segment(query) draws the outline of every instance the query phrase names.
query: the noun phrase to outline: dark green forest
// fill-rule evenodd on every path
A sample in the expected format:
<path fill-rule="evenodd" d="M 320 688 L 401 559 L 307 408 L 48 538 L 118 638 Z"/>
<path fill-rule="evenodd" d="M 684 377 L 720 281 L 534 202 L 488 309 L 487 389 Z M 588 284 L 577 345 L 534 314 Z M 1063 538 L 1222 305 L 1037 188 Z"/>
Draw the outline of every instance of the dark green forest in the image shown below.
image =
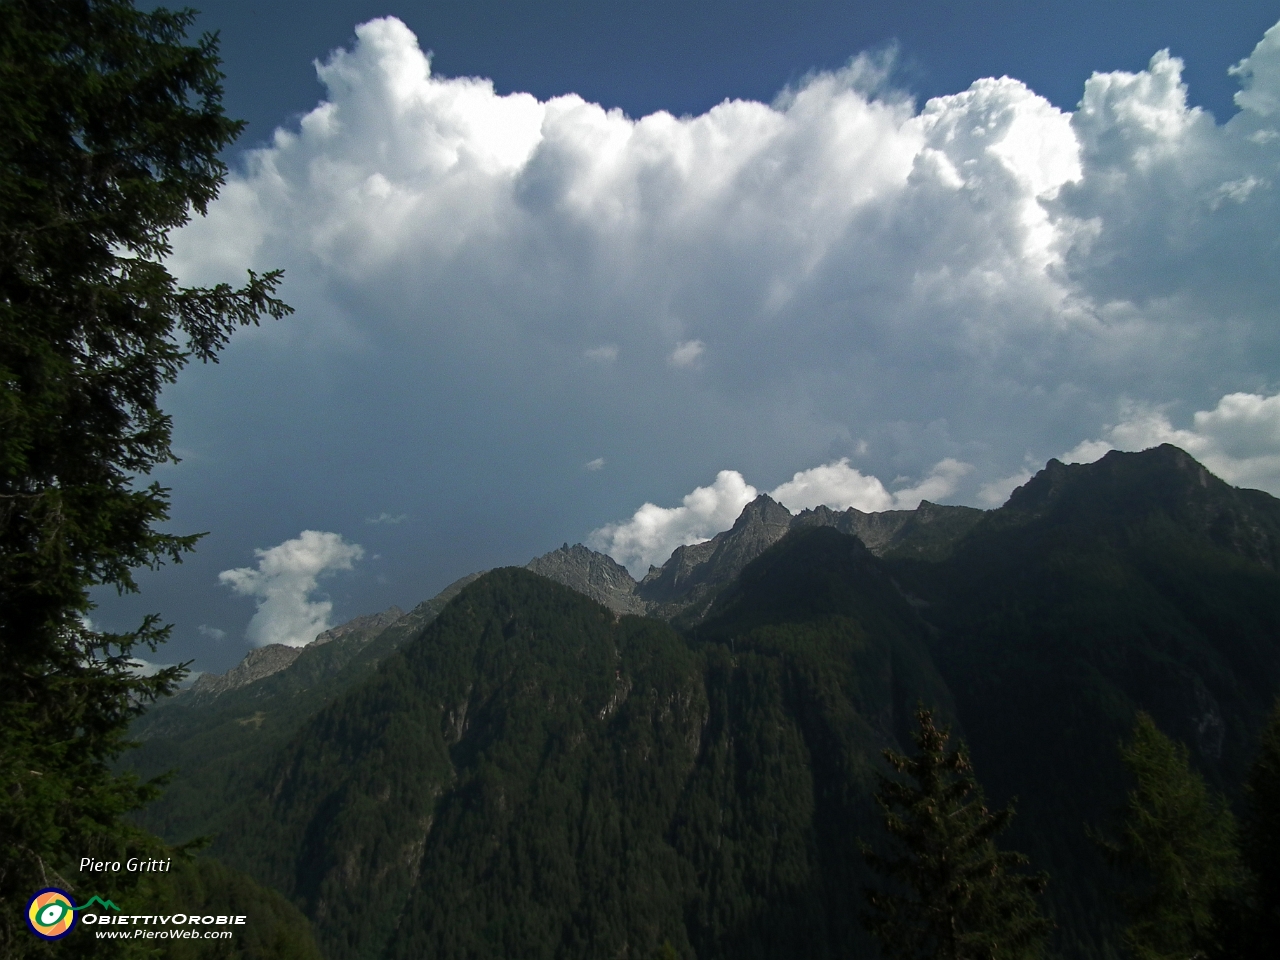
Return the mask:
<path fill-rule="evenodd" d="M 656 620 L 617 615 L 582 595 L 520 568 L 498 570 L 374 638 L 308 649 L 292 668 L 203 704 L 185 695 L 154 709 L 134 726 L 143 743 L 129 760 L 143 774 L 177 768 L 167 793 L 140 814 L 139 823 L 175 843 L 208 834 L 211 856 L 282 894 L 307 916 L 329 960 L 425 957 L 653 957 L 666 947 L 685 958 L 876 957 L 863 894 L 881 881 L 865 859 L 891 851 L 876 790 L 893 774 L 882 753 L 910 754 L 924 706 L 963 748 L 991 809 L 1012 811 L 994 843 L 1026 857 L 1013 873 L 1049 878 L 1040 905 L 1052 925 L 1045 956 L 1098 960 L 1136 955 L 1130 906 L 1151 877 L 1119 868 L 1104 838 L 1119 835 L 1135 783 L 1132 737 L 1143 716 L 1210 805 L 1219 796 L 1265 836 L 1267 773 L 1254 760 L 1280 681 L 1280 500 L 1225 485 L 1183 452 L 1169 446 L 1071 467 L 1055 462 L 931 558 L 875 556 L 856 538 L 826 526 L 792 530 L 719 592 L 706 619 L 682 631 Z M 1268 896 L 1243 868 L 1222 889 L 1240 892 L 1234 909 L 1257 914 Z"/>
<path fill-rule="evenodd" d="M 171 420 L 158 403 L 162 392 L 192 360 L 212 363 L 237 328 L 292 312 L 275 294 L 281 273 L 247 274 L 243 286 L 184 287 L 167 271 L 168 235 L 214 201 L 228 171 L 220 156 L 244 126 L 224 114 L 216 35 L 185 43 L 194 10 L 137 9 L 130 0 L 0 0 L 0 315 L 0 741 L 0 954 L 7 958 L 153 955 L 148 945 L 73 936 L 57 941 L 34 936 L 27 908 L 34 892 L 50 888 L 87 900 L 75 867 L 85 855 L 105 861 L 168 858 L 176 852 L 123 818 L 157 794 L 157 785 L 116 771 L 133 720 L 150 704 L 174 692 L 185 670 L 173 665 L 144 677 L 133 660 L 163 644 L 172 629 L 155 613 L 119 633 L 93 629 L 94 589 L 137 592 L 136 570 L 180 562 L 202 535 L 169 530 L 169 491 L 147 475 L 173 461 Z M 297 909 L 244 876 L 204 863 L 167 877 L 177 888 L 119 873 L 94 892 L 135 906 L 180 894 L 204 904 L 202 890 L 261 905 L 259 929 L 228 952 L 195 950 L 195 956 L 308 957 L 315 952 Z"/>

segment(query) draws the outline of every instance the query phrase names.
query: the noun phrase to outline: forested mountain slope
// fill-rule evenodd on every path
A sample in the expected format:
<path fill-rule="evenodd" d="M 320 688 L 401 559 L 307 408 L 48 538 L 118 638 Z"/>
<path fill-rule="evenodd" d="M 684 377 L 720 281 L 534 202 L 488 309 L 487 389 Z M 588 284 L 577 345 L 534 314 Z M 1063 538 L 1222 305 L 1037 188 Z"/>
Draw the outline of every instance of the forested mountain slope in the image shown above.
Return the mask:
<path fill-rule="evenodd" d="M 1194 763 L 1215 787 L 1237 795 L 1263 721 L 1280 687 L 1280 502 L 1263 492 L 1232 489 L 1175 446 L 1165 446 L 1137 454 L 1111 453 L 1095 464 L 1066 466 L 1055 461 L 1015 493 L 1005 507 L 987 515 L 947 561 L 937 564 L 888 561 L 887 570 L 920 601 L 923 614 L 935 629 L 930 650 L 952 694 L 981 777 L 997 803 L 1018 795 L 1019 813 L 1008 839 L 1055 878 L 1048 894 L 1070 939 L 1106 930 L 1116 918 L 1115 903 L 1097 847 L 1086 837 L 1085 824 L 1100 826 L 1120 804 L 1125 781 L 1115 745 L 1131 729 L 1136 709 L 1148 711 L 1166 733 L 1190 746 Z"/>
<path fill-rule="evenodd" d="M 867 946 L 855 919 L 856 891 L 864 877 L 855 835 L 871 830 L 870 775 L 879 749 L 895 740 L 885 730 L 917 697 L 946 698 L 928 666 L 919 621 L 901 600 L 878 589 L 800 627 L 755 631 L 727 645 L 707 640 L 692 647 L 661 622 L 615 616 L 584 597 L 523 570 L 494 571 L 464 591 L 424 633 L 385 663 L 376 677 L 322 711 L 276 759 L 215 845 L 215 854 L 292 896 L 312 918 L 329 957 L 453 957 L 650 956 L 664 940 L 698 957 L 838 956 Z M 827 556 L 857 565 L 869 553 L 853 539 L 825 529 L 799 541 L 820 540 Z"/>
<path fill-rule="evenodd" d="M 124 765 L 147 779 L 173 770 L 175 775 L 162 797 L 135 816 L 137 822 L 162 836 L 188 838 L 217 832 L 252 778 L 310 717 L 345 690 L 370 677 L 380 662 L 407 640 L 418 635 L 454 595 L 476 577 L 466 577 L 399 618 L 364 618 L 357 629 L 340 629 L 291 655 L 283 668 L 239 685 L 227 684 L 223 678 L 159 703 L 136 721 L 130 731 L 140 744 L 124 757 Z"/>
<path fill-rule="evenodd" d="M 1018 815 L 1005 839 L 1051 875 L 1048 897 L 1062 956 L 1080 960 L 1117 957 L 1115 889 L 1085 826 L 1105 827 L 1127 789 L 1116 747 L 1141 709 L 1192 749 L 1194 763 L 1219 788 L 1235 794 L 1280 680 L 1280 500 L 1223 484 L 1179 449 L 1166 447 L 1070 467 L 1053 461 L 999 509 L 981 515 L 941 512 L 910 549 L 874 554 L 836 522 L 797 524 L 706 599 L 706 618 L 682 633 L 665 623 L 616 613 L 534 573 L 509 567 L 478 578 L 413 635 L 372 640 L 363 674 L 317 700 L 299 689 L 290 728 L 240 722 L 253 703 L 229 701 L 218 731 L 270 736 L 219 763 L 243 762 L 235 776 L 190 769 L 202 741 L 165 738 L 167 761 L 188 767 L 149 820 L 174 841 L 211 831 L 217 857 L 284 893 L 309 916 L 329 960 L 413 957 L 650 957 L 668 939 L 681 956 L 702 958 L 875 956 L 856 919 L 866 875 L 857 842 L 883 836 L 871 799 L 881 749 L 905 747 L 911 708 L 920 701 L 940 712 L 969 743 L 980 779 L 996 805 L 1018 796 Z M 876 528 L 889 544 L 911 519 L 891 518 Z M 217 811 L 202 788 L 220 778 L 224 786 Z M 566 548 L 564 561 L 601 565 Z"/>
<path fill-rule="evenodd" d="M 128 767 L 148 777 L 173 769 L 179 771 L 164 799 L 148 808 L 139 819 L 144 825 L 167 836 L 213 831 L 224 810 L 241 793 L 245 780 L 309 718 L 344 691 L 368 677 L 375 666 L 400 645 L 416 637 L 460 590 L 483 574 L 473 573 L 458 580 L 405 615 L 397 609 L 359 618 L 323 634 L 305 648 L 270 646 L 251 651 L 238 666 L 223 676 L 202 675 L 191 689 L 150 709 L 131 729 L 143 745 L 124 760 Z M 866 515 L 852 508 L 840 514 L 823 508 L 793 516 L 765 495 L 748 505 L 733 527 L 704 544 L 679 548 L 662 568 L 655 568 L 640 586 L 612 559 L 580 545 L 566 545 L 531 561 L 526 567 L 599 601 L 618 613 L 632 613 L 697 622 L 704 616 L 713 598 L 751 561 L 793 527 L 827 526 L 847 532 L 863 531 L 881 552 L 933 555 L 948 548 L 983 515 L 979 510 L 922 503 L 918 510 Z"/>

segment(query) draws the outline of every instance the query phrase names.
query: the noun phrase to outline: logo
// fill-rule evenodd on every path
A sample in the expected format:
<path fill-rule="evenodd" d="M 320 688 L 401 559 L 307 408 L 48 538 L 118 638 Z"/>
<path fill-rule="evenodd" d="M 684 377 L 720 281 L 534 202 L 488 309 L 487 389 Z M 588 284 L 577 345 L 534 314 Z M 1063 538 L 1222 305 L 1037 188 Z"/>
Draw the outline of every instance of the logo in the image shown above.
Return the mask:
<path fill-rule="evenodd" d="M 55 888 L 46 888 L 36 893 L 29 902 L 27 910 L 28 924 L 35 935 L 45 940 L 58 940 L 67 935 L 74 927 L 77 919 L 72 900 L 65 891 Z"/>
<path fill-rule="evenodd" d="M 37 936 L 46 940 L 57 940 L 67 935 L 75 926 L 77 919 L 76 914 L 97 903 L 105 909 L 119 911 L 119 907 L 111 901 L 95 896 L 81 906 L 74 906 L 69 894 L 57 888 L 46 888 L 36 893 L 28 903 L 27 914 L 28 925 Z"/>

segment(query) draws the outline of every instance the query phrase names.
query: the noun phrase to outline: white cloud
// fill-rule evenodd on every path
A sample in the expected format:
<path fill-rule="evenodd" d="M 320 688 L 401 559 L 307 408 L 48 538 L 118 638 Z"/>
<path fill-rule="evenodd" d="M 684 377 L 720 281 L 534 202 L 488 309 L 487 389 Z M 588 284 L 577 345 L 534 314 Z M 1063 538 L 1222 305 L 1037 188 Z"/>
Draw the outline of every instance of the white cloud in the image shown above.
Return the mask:
<path fill-rule="evenodd" d="M 635 574 L 642 574 L 651 564 L 658 565 L 666 561 L 677 546 L 701 542 L 730 527 L 745 506 L 758 496 L 756 489 L 746 483 L 741 474 L 732 470 L 721 470 L 712 485 L 698 488 L 684 497 L 680 507 L 664 508 L 647 502 L 638 509 L 629 521 L 604 526 L 592 532 L 589 544 L 625 565 Z"/>
<path fill-rule="evenodd" d="M 1280 113 L 1280 24 L 1276 24 L 1269 29 L 1250 55 L 1228 71 L 1241 78 L 1243 89 L 1235 94 L 1235 103 L 1242 109 L 1264 117 L 1273 117 Z"/>
<path fill-rule="evenodd" d="M 1280 237 L 1280 25 L 1237 65 L 1240 112 L 1221 123 L 1189 103 L 1181 59 L 1161 50 L 1141 69 L 1083 76 L 1079 109 L 1063 112 L 1015 78 L 979 79 L 964 90 L 920 104 L 886 86 L 884 69 L 867 59 L 809 77 L 770 104 L 729 99 L 700 115 L 631 117 L 575 96 L 499 95 L 487 80 L 438 76 L 404 24 L 386 18 L 359 26 L 355 44 L 320 67 L 326 102 L 243 163 L 206 217 L 175 234 L 172 267 L 187 283 L 233 280 L 244 267 L 283 267 L 299 320 L 244 331 L 231 345 L 251 372 L 189 381 L 176 412 L 232 450 L 264 445 L 262 418 L 226 416 L 228 408 L 273 410 L 281 427 L 315 442 L 278 443 L 260 460 L 316 486 L 368 482 L 360 471 L 315 471 L 311 451 L 332 444 L 337 463 L 370 462 L 428 503 L 449 502 L 499 539 L 496 505 L 565 496 L 558 483 L 584 443 L 644 450 L 642 489 L 673 489 L 673 478 L 741 462 L 772 478 L 859 449 L 858 470 L 838 460 L 782 484 L 798 504 L 818 496 L 849 504 L 905 506 L 923 497 L 995 504 L 1023 475 L 1025 450 L 1059 451 L 1096 432 L 1124 396 L 1140 402 L 1094 444 L 1122 444 L 1127 433 L 1179 434 L 1152 404 L 1258 388 L 1280 370 L 1280 274 L 1274 260 Z M 660 561 L 665 550 L 724 528 L 684 509 L 650 506 L 650 514 L 610 527 L 605 541 L 630 563 Z M 1230 453 L 1225 419 L 1182 430 L 1242 482 L 1275 488 L 1265 456 Z M 315 402 L 315 382 L 344 386 L 350 422 Z M 577 523 L 594 524 L 586 503 L 572 506 Z M 876 478 L 914 476 L 904 489 Z"/>
<path fill-rule="evenodd" d="M 497 95 L 489 81 L 435 76 L 413 33 L 395 18 L 361 24 L 354 48 L 337 52 L 318 70 L 329 99 L 254 156 L 247 172 L 233 178 L 208 219 L 195 222 L 177 238 L 176 267 L 191 277 L 234 262 L 251 265 L 262 248 L 293 252 L 385 299 L 428 288 L 438 292 L 442 317 L 463 290 L 480 294 L 468 320 L 500 301 L 502 324 L 634 336 L 662 332 L 675 301 L 697 302 L 697 317 L 727 333 L 755 316 L 783 311 L 792 319 L 844 292 L 862 290 L 853 313 L 860 325 L 936 325 L 947 306 L 969 315 L 955 332 L 978 338 L 1049 320 L 1076 291 L 1050 270 L 1099 227 L 1078 201 L 1117 193 L 1148 172 L 1195 195 L 1197 178 L 1242 184 L 1269 166 L 1262 156 L 1219 149 L 1229 137 L 1202 112 L 1187 107 L 1179 60 L 1161 51 L 1145 72 L 1094 74 L 1076 115 L 1061 112 L 1014 79 L 982 79 L 961 93 L 932 100 L 917 113 L 903 96 L 868 94 L 866 58 L 841 71 L 816 74 L 774 105 L 729 100 L 700 116 L 677 118 L 661 112 L 635 120 L 569 94 L 542 102 L 526 94 Z M 1234 69 L 1247 85 L 1237 100 L 1253 119 L 1270 117 L 1279 74 L 1276 28 Z M 673 363 L 695 359 L 697 340 L 687 340 L 670 356 Z M 611 337 L 586 355 L 611 360 L 618 343 Z M 1066 209 L 1053 201 L 1070 184 L 1080 186 Z M 1171 182 L 1161 164 L 1189 167 Z M 717 292 L 727 294 L 719 310 L 706 304 Z M 877 281 L 886 296 L 867 296 Z"/>
<path fill-rule="evenodd" d="M 1061 290 L 1043 271 L 1060 257 L 1061 238 L 1042 203 L 1081 174 L 1070 118 L 1014 80 L 982 80 L 961 94 L 932 101 L 919 113 L 892 91 L 879 100 L 868 92 L 866 58 L 839 72 L 817 74 L 772 105 L 729 100 L 700 116 L 679 118 L 661 112 L 635 120 L 570 95 L 541 102 L 525 94 L 497 95 L 487 80 L 435 77 L 412 32 L 392 17 L 358 26 L 355 48 L 338 52 L 318 71 L 330 94 L 292 133 L 283 131 L 232 180 L 207 219 L 196 221 L 176 238 L 174 268 L 187 279 L 222 277 L 232 263 L 255 264 L 264 250 L 324 286 L 353 286 L 365 292 L 385 318 L 440 337 L 491 340 L 497 323 L 511 343 L 569 336 L 608 345 L 580 348 L 589 360 L 611 361 L 630 343 L 643 347 L 676 334 L 678 344 L 665 358 L 673 368 L 694 364 L 710 338 L 683 339 L 671 316 L 686 313 L 735 342 L 751 329 L 764 350 L 782 334 L 799 347 L 821 332 L 813 308 L 871 284 L 883 292 L 857 311 L 857 323 L 871 328 L 928 325 L 942 311 L 979 313 L 983 324 L 1018 303 L 1031 318 L 1060 303 Z"/>
<path fill-rule="evenodd" d="M 1027 482 L 1033 475 L 1031 471 L 1024 469 L 1006 477 L 999 478 L 982 485 L 978 493 L 978 501 L 984 508 L 996 508 L 1001 506 L 1006 502 L 1013 491 Z"/>
<path fill-rule="evenodd" d="M 1144 71 L 1099 73 L 1087 80 L 1079 111 L 1066 114 L 1013 78 L 987 79 L 917 108 L 883 84 L 884 68 L 863 57 L 845 70 L 816 74 L 771 104 L 729 100 L 698 116 L 629 118 L 571 94 L 542 101 L 522 92 L 499 96 L 487 80 L 435 76 L 413 33 L 394 17 L 359 25 L 356 43 L 318 68 L 328 99 L 250 158 L 209 212 L 176 235 L 173 268 L 187 281 L 225 279 L 236 268 L 279 262 L 329 322 L 357 330 L 345 304 L 358 301 L 360 336 L 407 335 L 409 356 L 465 353 L 501 375 L 504 363 L 546 365 L 548 351 L 576 342 L 573 354 L 607 364 L 626 351 L 688 367 L 715 341 L 718 375 L 695 389 L 754 393 L 785 383 L 830 405 L 884 410 L 925 406 L 988 420 L 987 391 L 1015 389 L 1036 407 L 1054 384 L 1099 380 L 1117 396 L 1127 375 L 1211 363 L 1186 343 L 1226 351 L 1242 332 L 1225 321 L 1265 322 L 1240 293 L 1261 305 L 1280 293 L 1269 256 L 1275 239 L 1276 95 L 1280 87 L 1280 28 L 1274 28 L 1239 65 L 1241 114 L 1223 126 L 1187 103 L 1181 61 L 1161 50 Z M 963 383 L 943 377 L 922 396 L 904 370 L 923 365 L 962 367 Z M 852 368 L 873 371 L 874 391 L 845 376 Z M 706 333 L 689 340 L 677 315 Z M 656 392 L 662 379 L 637 369 Z"/>
<path fill-rule="evenodd" d="M 155 663 L 139 657 L 134 657 L 128 661 L 130 670 L 133 674 L 143 677 L 148 677 L 153 676 L 162 670 L 175 665 L 169 664 Z"/>
<path fill-rule="evenodd" d="M 589 542 L 637 574 L 666 561 L 677 546 L 704 541 L 731 527 L 745 506 L 757 497 L 757 490 L 736 471 L 722 469 L 711 487 L 699 487 L 684 498 L 681 507 L 665 508 L 646 502 L 629 521 L 608 525 L 592 532 Z M 972 470 L 971 465 L 949 458 L 940 461 L 918 485 L 890 493 L 878 478 L 864 475 L 843 459 L 798 473 L 769 493 L 772 498 L 794 513 L 823 504 L 839 511 L 852 507 L 867 512 L 916 508 L 922 499 L 942 499 L 954 491 L 959 480 Z"/>
<path fill-rule="evenodd" d="M 669 356 L 669 362 L 676 367 L 691 367 L 699 360 L 705 349 L 705 344 L 700 340 L 692 340 L 679 343 Z"/>
<path fill-rule="evenodd" d="M 973 471 L 972 465 L 950 458 L 939 461 L 919 484 L 890 493 L 878 478 L 865 475 L 848 465 L 848 457 L 838 461 L 796 473 L 793 478 L 774 489 L 770 495 L 794 513 L 821 505 L 841 510 L 853 507 L 864 512 L 879 512 L 898 509 L 915 509 L 922 500 L 939 500 L 952 495 L 962 477 Z"/>
<path fill-rule="evenodd" d="M 302 646 L 333 625 L 328 621 L 332 606 L 330 601 L 312 599 L 320 577 L 333 572 L 352 569 L 354 562 L 364 556 L 363 547 L 345 541 L 340 534 L 307 530 L 297 537 L 271 548 L 254 550 L 259 562 L 256 569 L 246 567 L 223 571 L 219 575 L 219 582 L 231 587 L 236 594 L 257 598 L 257 610 L 248 627 L 247 637 L 256 647 L 271 644 Z"/>
<path fill-rule="evenodd" d="M 856 508 L 865 512 L 878 512 L 894 508 L 894 499 L 877 477 L 864 475 L 855 468 L 849 466 L 848 457 L 835 462 L 795 473 L 792 479 L 775 488 L 770 495 L 793 512 L 825 505 L 838 509 Z"/>
<path fill-rule="evenodd" d="M 204 637 L 215 642 L 220 642 L 227 636 L 224 630 L 205 624 L 200 624 L 197 629 L 199 634 Z"/>
<path fill-rule="evenodd" d="M 938 501 L 950 496 L 956 489 L 961 479 L 974 470 L 972 465 L 953 458 L 947 458 L 934 465 L 927 476 L 915 486 L 896 491 L 893 496 L 894 509 L 916 509 L 922 500 Z"/>
<path fill-rule="evenodd" d="M 1104 429 L 1102 438 L 1083 442 L 1061 457 L 1066 462 L 1092 462 L 1110 450 L 1138 451 L 1165 443 L 1171 443 L 1187 451 L 1217 475 L 1233 485 L 1256 488 L 1280 497 L 1280 394 L 1269 396 L 1246 393 L 1235 393 L 1223 396 L 1213 410 L 1195 412 L 1191 428 L 1175 428 L 1164 411 L 1157 408 L 1131 406 L 1117 423 Z"/>
<path fill-rule="evenodd" d="M 1270 187 L 1270 181 L 1250 175 L 1240 179 L 1226 182 L 1218 187 L 1211 202 L 1211 207 L 1216 210 L 1223 202 L 1245 203 L 1250 195 L 1257 189 Z"/>
<path fill-rule="evenodd" d="M 407 514 L 392 514 L 384 511 L 375 517 L 366 518 L 365 523 L 373 525 L 398 525 L 405 522 L 409 519 Z"/>
<path fill-rule="evenodd" d="M 588 462 L 584 465 L 585 469 L 592 472 L 602 470 L 606 463 L 605 458 L 599 457 Z"/>

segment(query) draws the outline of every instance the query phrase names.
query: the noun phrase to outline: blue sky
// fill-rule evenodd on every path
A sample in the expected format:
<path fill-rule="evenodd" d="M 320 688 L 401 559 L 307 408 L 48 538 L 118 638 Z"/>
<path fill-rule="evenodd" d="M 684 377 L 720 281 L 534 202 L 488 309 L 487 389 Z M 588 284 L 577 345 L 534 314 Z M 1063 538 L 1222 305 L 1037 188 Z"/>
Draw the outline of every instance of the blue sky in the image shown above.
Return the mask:
<path fill-rule="evenodd" d="M 175 622 L 174 640 L 157 658 L 223 671 L 255 643 L 305 641 L 317 628 L 396 603 L 407 608 L 469 571 L 527 560 L 565 542 L 586 541 L 641 572 L 676 546 L 723 530 L 750 496 L 767 491 L 794 509 L 821 503 L 879 511 L 930 500 L 996 506 L 1051 455 L 1080 460 L 1169 440 L 1181 444 L 1229 481 L 1280 493 L 1280 216 L 1280 6 L 1261 4 L 434 3 L 417 4 L 208 2 L 198 25 L 221 33 L 229 113 L 250 120 L 221 200 L 176 237 L 171 268 L 188 283 L 234 280 L 247 268 L 283 267 L 294 318 L 237 335 L 218 366 L 190 369 L 166 397 L 183 463 L 156 475 L 173 490 L 174 529 L 211 531 L 189 562 L 142 577 L 142 597 L 103 600 L 94 621 L 119 629 L 153 609 Z"/>
<path fill-rule="evenodd" d="M 1094 70 L 1141 69 L 1156 50 L 1166 47 L 1187 60 L 1185 75 L 1193 104 L 1207 106 L 1222 120 L 1233 110 L 1231 99 L 1238 86 L 1226 73 L 1280 16 L 1276 3 L 1191 0 L 1116 2 L 835 2 L 819 0 L 713 2 L 686 0 L 549 2 L 545 0 L 441 0 L 431 3 L 214 0 L 200 4 L 199 28 L 221 31 L 229 111 L 251 122 L 244 145 L 267 140 L 277 125 L 313 107 L 322 92 L 311 63 L 353 40 L 355 24 L 388 14 L 400 18 L 434 54 L 435 68 L 444 75 L 489 77 L 499 92 L 526 91 L 544 99 L 568 92 L 637 117 L 662 109 L 676 114 L 701 113 L 727 97 L 768 100 L 810 71 L 842 67 L 856 53 L 898 43 L 904 60 L 896 79 L 921 99 L 958 92 L 979 76 L 1016 76 L 1059 107 L 1070 109 L 1078 102 L 1083 81 Z"/>

